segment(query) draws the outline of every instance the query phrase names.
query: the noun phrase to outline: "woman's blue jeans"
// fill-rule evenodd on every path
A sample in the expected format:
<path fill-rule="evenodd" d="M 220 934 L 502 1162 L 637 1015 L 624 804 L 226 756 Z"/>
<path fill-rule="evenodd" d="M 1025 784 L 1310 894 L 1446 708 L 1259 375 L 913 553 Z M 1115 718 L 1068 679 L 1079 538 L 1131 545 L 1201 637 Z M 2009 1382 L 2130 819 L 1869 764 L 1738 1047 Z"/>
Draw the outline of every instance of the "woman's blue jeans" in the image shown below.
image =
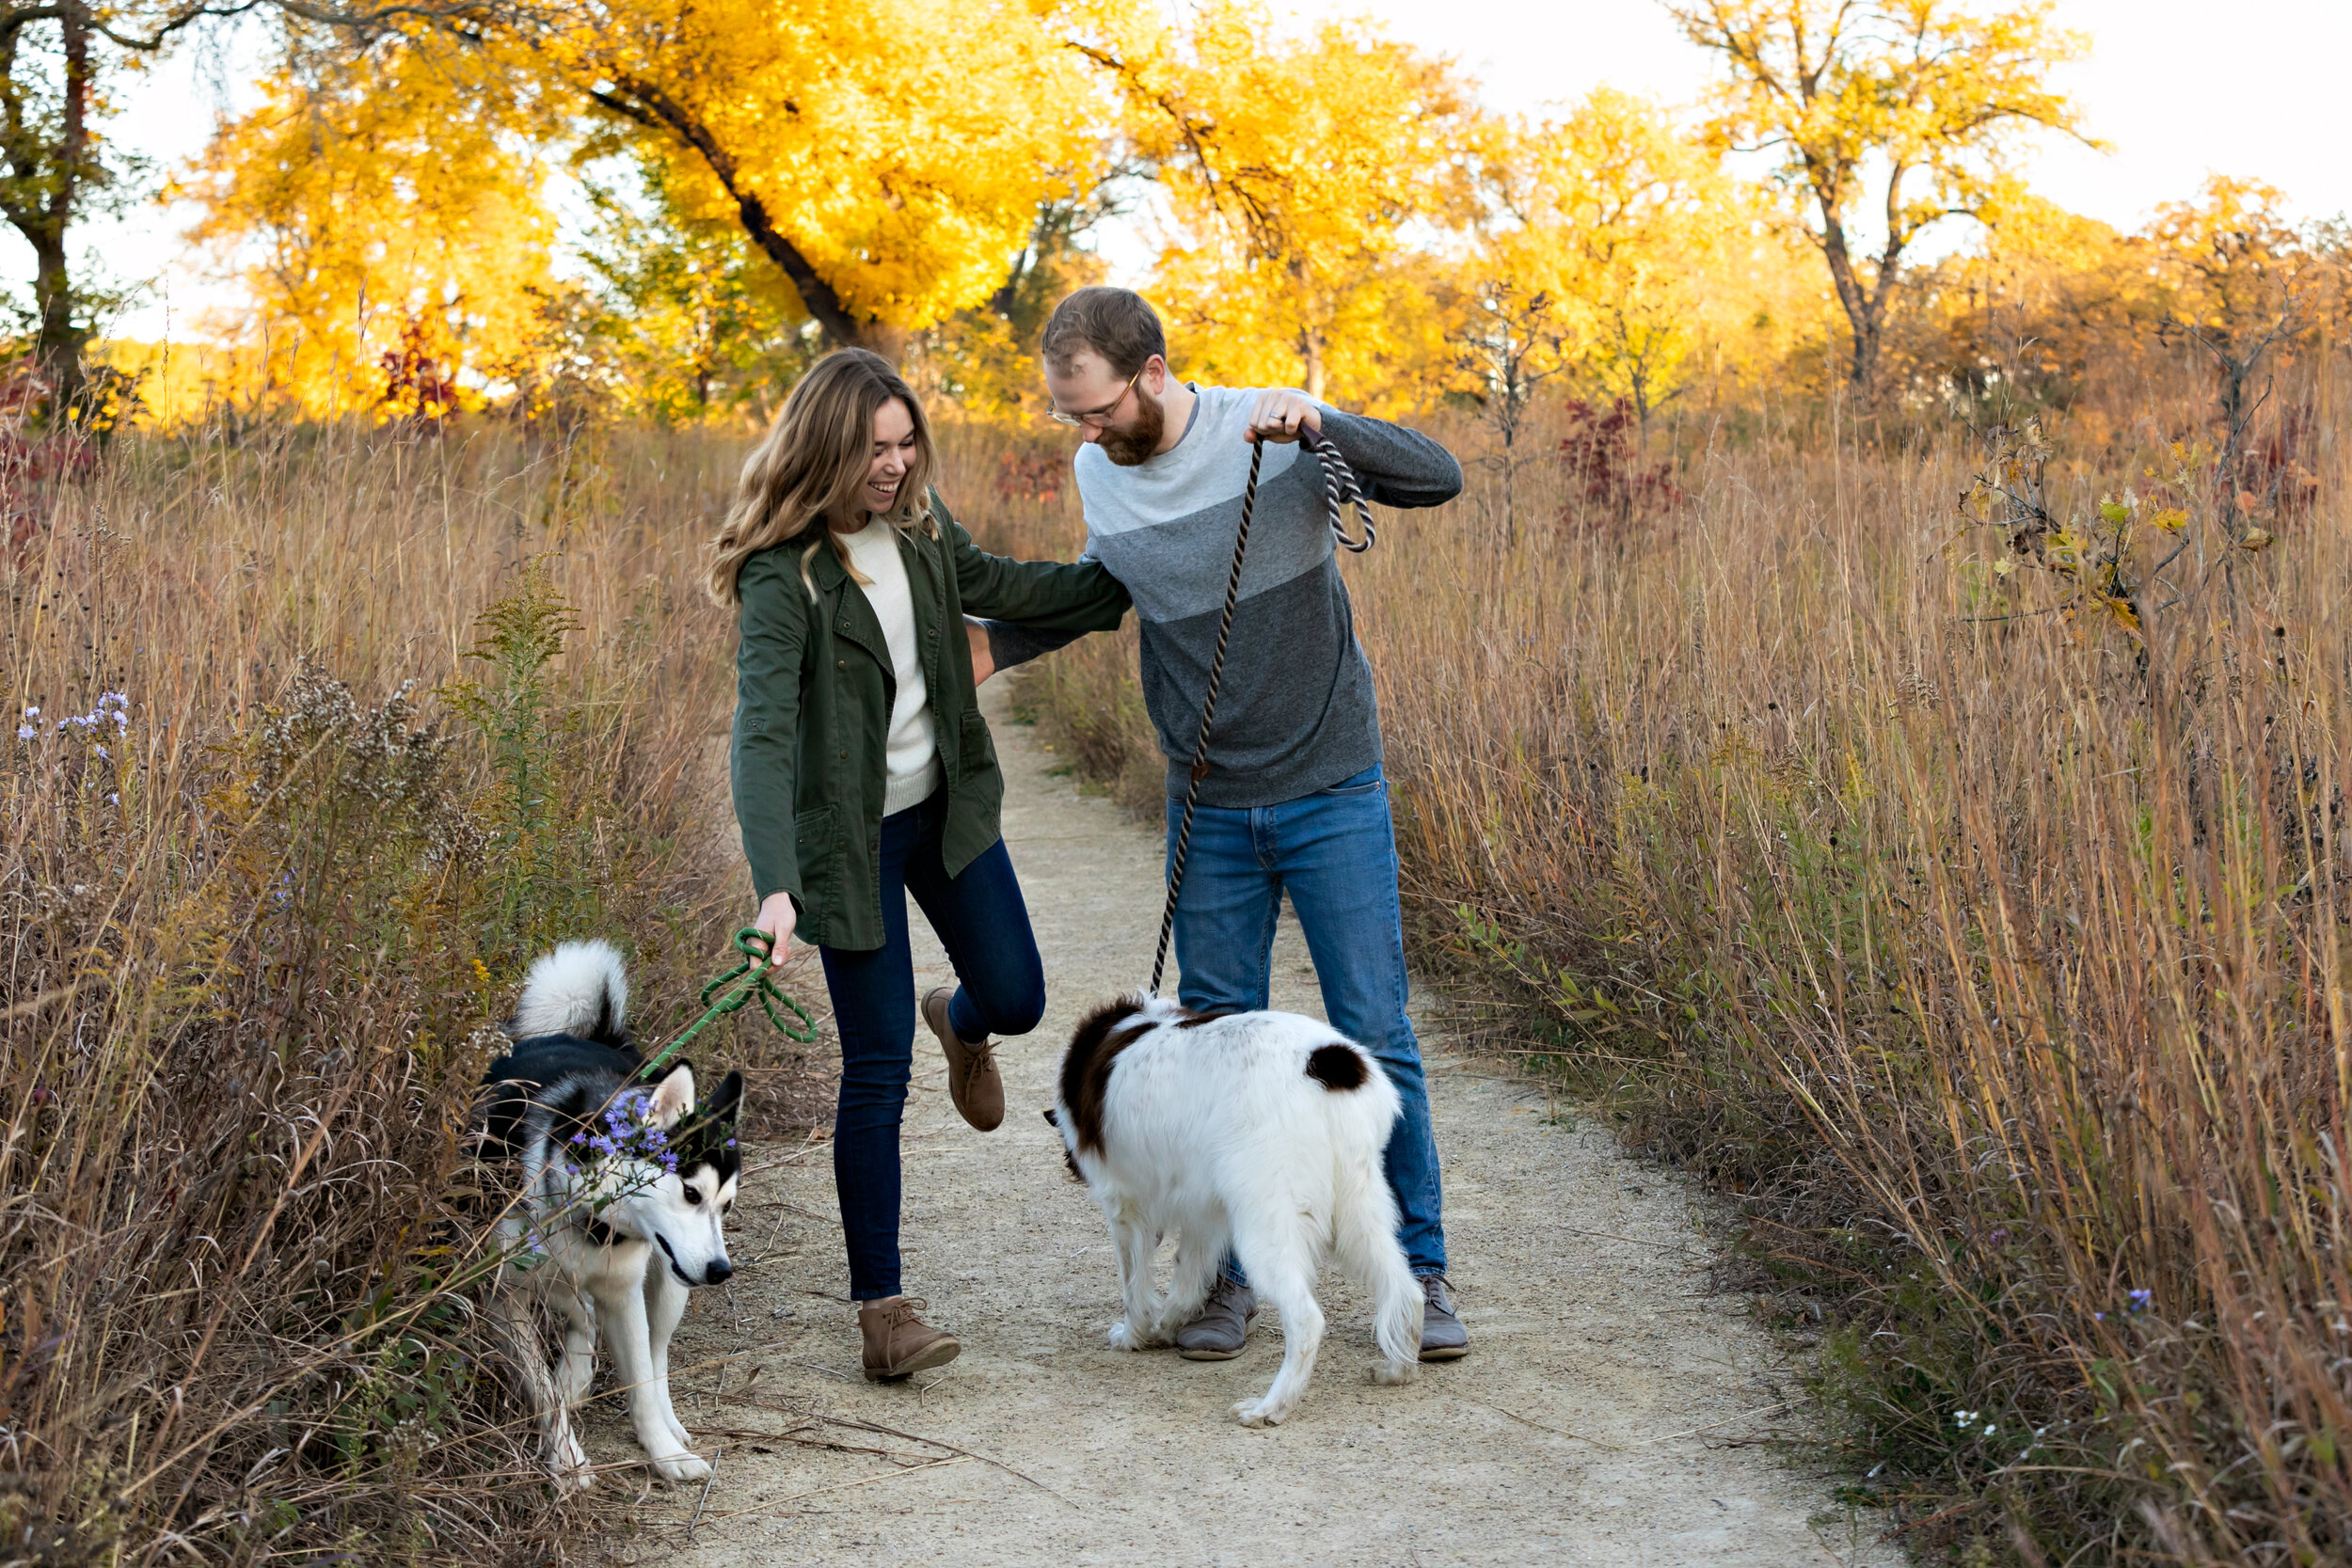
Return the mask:
<path fill-rule="evenodd" d="M 1386 1149 L 1385 1169 L 1400 1211 L 1399 1240 L 1416 1275 L 1445 1272 L 1440 1175 L 1417 1037 L 1407 1013 L 1408 985 L 1403 945 L 1393 829 L 1383 774 L 1376 767 L 1304 798 L 1257 809 L 1198 807 L 1173 932 L 1182 1003 L 1199 1010 L 1256 1010 L 1269 1006 L 1271 954 L 1281 900 L 1286 890 L 1310 950 L 1329 1023 L 1375 1056 L 1399 1092 L 1403 1111 Z M 1171 862 L 1182 815 L 1182 800 L 1168 801 L 1168 852 Z"/>
<path fill-rule="evenodd" d="M 843 1055 L 834 1138 L 834 1169 L 854 1301 L 872 1301 L 900 1293 L 899 1215 L 901 1191 L 899 1138 L 917 1020 L 906 897 L 911 893 L 939 938 L 961 983 L 948 1010 L 953 1026 L 964 1040 L 1026 1034 L 1042 1019 L 1046 998 L 1041 959 L 1013 867 L 1001 839 L 952 878 L 945 872 L 941 843 L 947 801 L 944 790 L 916 807 L 887 816 L 880 825 L 880 870 L 885 943 L 875 950 L 819 949 Z"/>

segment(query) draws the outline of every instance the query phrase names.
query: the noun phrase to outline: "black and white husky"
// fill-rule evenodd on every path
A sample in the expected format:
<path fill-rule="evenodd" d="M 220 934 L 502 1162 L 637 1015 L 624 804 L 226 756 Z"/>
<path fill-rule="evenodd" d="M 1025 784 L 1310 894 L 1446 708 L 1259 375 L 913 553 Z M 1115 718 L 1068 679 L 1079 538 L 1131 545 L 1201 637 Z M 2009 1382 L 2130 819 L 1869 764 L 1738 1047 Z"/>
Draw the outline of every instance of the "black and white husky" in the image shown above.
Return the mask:
<path fill-rule="evenodd" d="M 1374 1373 L 1383 1383 L 1406 1382 L 1417 1369 L 1424 1302 L 1395 1235 L 1399 1217 L 1381 1163 L 1401 1103 L 1392 1084 L 1361 1048 L 1324 1024 L 1299 1015 L 1264 1011 L 1204 1017 L 1168 1000 L 1136 993 L 1105 1006 L 1081 1022 L 1063 1061 L 1052 1120 L 1061 1132 L 1070 1167 L 1087 1184 L 1107 1219 L 1118 1257 L 1124 1314 L 1108 1331 L 1111 1346 L 1136 1351 L 1165 1343 L 1200 1310 L 1230 1244 L 1254 1289 L 1279 1310 L 1286 1349 L 1279 1373 L 1263 1398 L 1236 1402 L 1232 1413 L 1246 1425 L 1279 1423 L 1294 1411 L 1311 1375 L 1326 1322 L 1312 1291 L 1327 1259 L 1375 1297 L 1375 1336 L 1386 1360 Z M 1167 1298 L 1155 1302 L 1152 1262 L 1160 1239 L 1181 1232 Z"/>
<path fill-rule="evenodd" d="M 628 1399 L 634 1432 L 657 1472 L 673 1482 L 702 1480 L 710 1473 L 674 1412 L 667 1384 L 668 1344 L 693 1288 L 723 1283 L 732 1275 L 722 1225 L 735 1198 L 740 1164 L 735 1132 L 742 1079 L 731 1070 L 711 1098 L 698 1104 L 692 1068 L 678 1060 L 647 1084 L 627 1035 L 628 977 L 620 955 L 606 942 L 566 942 L 533 963 L 508 1032 L 514 1047 L 488 1069 L 485 1152 L 517 1164 L 522 1193 L 500 1223 L 505 1259 L 492 1291 L 495 1315 L 511 1332 L 516 1362 L 537 1414 L 546 1460 L 558 1476 L 584 1487 L 591 1477 L 569 1414 L 592 1383 L 596 1340 L 601 1337 Z M 533 1307 L 549 1307 L 564 1323 L 564 1347 L 550 1371 Z"/>

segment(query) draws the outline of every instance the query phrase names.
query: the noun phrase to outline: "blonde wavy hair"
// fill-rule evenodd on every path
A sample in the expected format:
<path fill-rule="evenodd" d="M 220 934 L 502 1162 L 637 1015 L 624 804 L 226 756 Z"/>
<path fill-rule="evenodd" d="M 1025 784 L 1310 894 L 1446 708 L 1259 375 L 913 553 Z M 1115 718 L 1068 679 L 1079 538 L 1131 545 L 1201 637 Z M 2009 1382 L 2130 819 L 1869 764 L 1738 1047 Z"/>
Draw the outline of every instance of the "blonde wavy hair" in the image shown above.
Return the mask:
<path fill-rule="evenodd" d="M 817 550 L 831 543 L 853 580 L 866 584 L 827 520 L 857 515 L 863 509 L 863 487 L 869 468 L 874 414 L 893 399 L 907 408 L 916 446 L 886 523 L 898 530 L 938 536 L 928 500 L 937 462 L 929 424 L 918 401 L 888 361 L 869 351 L 849 347 L 830 354 L 803 377 L 743 466 L 733 503 L 708 551 L 706 589 L 721 605 L 739 604 L 739 576 L 745 560 L 758 551 L 807 539 L 799 562 L 803 579 L 813 599 L 817 594 L 808 569 Z"/>

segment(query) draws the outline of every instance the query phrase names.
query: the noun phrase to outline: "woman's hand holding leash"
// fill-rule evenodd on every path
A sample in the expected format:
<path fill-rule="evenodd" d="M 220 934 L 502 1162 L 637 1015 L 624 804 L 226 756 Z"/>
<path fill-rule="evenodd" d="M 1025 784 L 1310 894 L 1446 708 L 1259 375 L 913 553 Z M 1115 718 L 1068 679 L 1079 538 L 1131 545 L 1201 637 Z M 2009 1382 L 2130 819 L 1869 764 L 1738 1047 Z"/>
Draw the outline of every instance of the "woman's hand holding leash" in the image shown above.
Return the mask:
<path fill-rule="evenodd" d="M 791 936 L 797 921 L 797 911 L 789 894 L 777 892 L 763 901 L 753 924 L 754 928 L 769 936 L 773 943 L 768 965 L 772 969 L 782 969 L 788 956 Z"/>

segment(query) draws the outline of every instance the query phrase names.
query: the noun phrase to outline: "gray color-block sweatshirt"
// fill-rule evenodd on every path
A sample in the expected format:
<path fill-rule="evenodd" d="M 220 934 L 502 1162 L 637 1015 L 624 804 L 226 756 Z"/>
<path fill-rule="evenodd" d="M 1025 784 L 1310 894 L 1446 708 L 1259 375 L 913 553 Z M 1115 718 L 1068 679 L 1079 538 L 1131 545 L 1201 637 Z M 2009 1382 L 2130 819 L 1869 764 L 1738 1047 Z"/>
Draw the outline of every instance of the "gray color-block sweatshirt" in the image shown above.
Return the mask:
<path fill-rule="evenodd" d="M 1377 708 L 1370 667 L 1355 638 L 1350 601 L 1336 560 L 1318 463 L 1296 445 L 1267 443 L 1200 800 L 1218 807 L 1248 808 L 1295 800 L 1362 771 L 1382 760 Z M 1177 446 L 1130 468 L 1115 465 L 1092 443 L 1078 451 L 1075 472 L 1088 528 L 1087 557 L 1100 561 L 1131 594 L 1141 626 L 1141 689 L 1168 767 L 1170 795 L 1186 788 L 1252 451 L 1245 436 L 1255 389 L 1196 388 L 1199 401 Z M 1416 431 L 1323 406 L 1322 433 L 1354 470 L 1368 499 L 1391 507 L 1433 507 L 1459 494 L 1462 470 L 1444 448 Z M 1034 636 L 1004 623 L 988 623 L 998 668 L 1009 667 L 1071 640 Z"/>

